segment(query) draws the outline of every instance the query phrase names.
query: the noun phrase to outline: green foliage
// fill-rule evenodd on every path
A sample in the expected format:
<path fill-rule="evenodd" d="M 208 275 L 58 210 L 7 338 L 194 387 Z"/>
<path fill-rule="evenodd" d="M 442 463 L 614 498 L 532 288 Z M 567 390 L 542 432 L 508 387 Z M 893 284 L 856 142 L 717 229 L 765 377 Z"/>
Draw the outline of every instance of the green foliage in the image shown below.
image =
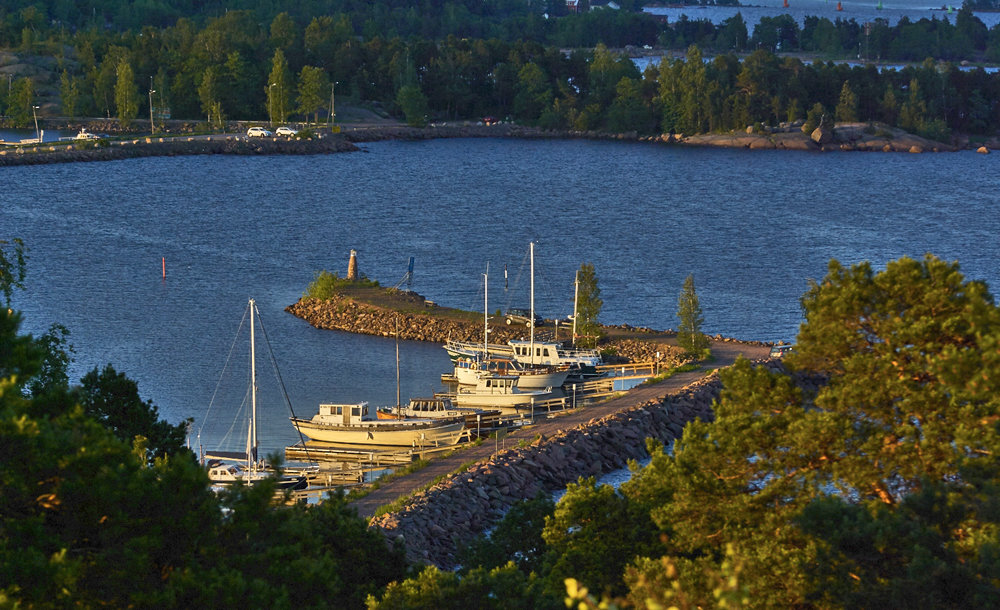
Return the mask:
<path fill-rule="evenodd" d="M 201 104 L 201 108 L 206 117 L 209 124 L 215 126 L 221 125 L 223 119 L 219 88 L 219 80 L 214 66 L 210 66 L 205 69 L 202 75 L 198 89 L 198 94 Z"/>
<path fill-rule="evenodd" d="M 2 308 L 0 312 L 0 478 L 3 482 L 0 506 L 0 597 L 10 607 L 129 607 L 166 608 L 255 606 L 272 608 L 327 607 L 362 608 L 365 598 L 403 576 L 404 556 L 348 508 L 339 494 L 318 506 L 276 506 L 274 483 L 266 482 L 249 488 L 240 484 L 218 496 L 209 489 L 205 471 L 188 451 L 148 461 L 141 442 L 124 441 L 91 417 L 75 401 L 80 395 L 126 438 L 125 428 L 156 416 L 149 403 L 140 403 L 133 383 L 108 369 L 85 382 L 78 395 L 62 384 L 47 384 L 44 393 L 28 393 L 25 383 L 42 375 L 48 352 L 61 343 L 61 334 L 54 331 L 52 341 L 41 342 L 18 333 L 20 315 Z"/>
<path fill-rule="evenodd" d="M 289 100 L 293 90 L 292 77 L 285 55 L 281 48 L 277 48 L 274 53 L 271 62 L 272 67 L 267 80 L 267 98 L 269 119 L 271 123 L 286 123 L 288 115 L 292 108 Z"/>
<path fill-rule="evenodd" d="M 548 493 L 541 492 L 533 499 L 516 503 L 507 512 L 488 537 L 477 538 L 459 550 L 459 563 L 464 566 L 491 569 L 503 566 L 509 562 L 514 563 L 525 574 L 539 572 L 542 567 L 542 561 L 547 548 L 542 536 L 545 520 L 553 514 L 555 505 Z"/>
<path fill-rule="evenodd" d="M 622 576 L 626 565 L 638 556 L 644 556 L 658 548 L 657 536 L 648 512 L 631 502 L 608 485 L 598 485 L 592 477 L 568 485 L 566 494 L 556 506 L 554 513 L 546 518 L 542 536 L 548 547 L 545 555 L 546 577 L 553 592 L 562 592 L 565 578 L 575 578 L 591 589 L 617 595 L 624 592 Z"/>
<path fill-rule="evenodd" d="M 426 126 L 428 109 L 426 97 L 417 85 L 407 85 L 400 88 L 396 98 L 396 102 L 405 116 L 407 124 L 413 127 L 422 127 Z"/>
<path fill-rule="evenodd" d="M 7 113 L 11 116 L 16 127 L 26 128 L 33 125 L 34 116 L 32 107 L 36 105 L 34 85 L 30 78 L 23 77 L 13 81 L 8 99 L 8 108 Z"/>
<path fill-rule="evenodd" d="M 76 117 L 81 94 L 79 86 L 79 79 L 75 77 L 71 77 L 67 70 L 63 70 L 60 79 L 60 97 L 62 110 L 62 114 L 71 119 Z"/>
<path fill-rule="evenodd" d="M 698 353 L 708 347 L 708 338 L 700 331 L 704 321 L 698 297 L 695 290 L 693 275 L 689 275 L 685 280 L 678 301 L 677 316 L 679 320 L 677 335 L 677 345 L 690 354 Z"/>
<path fill-rule="evenodd" d="M 315 274 L 313 281 L 309 283 L 304 296 L 324 300 L 329 299 L 343 289 L 353 287 L 362 287 L 375 288 L 379 287 L 379 283 L 374 280 L 370 280 L 364 277 L 358 280 L 349 280 L 341 277 L 336 273 L 332 273 L 325 270 L 321 270 Z"/>
<path fill-rule="evenodd" d="M 440 610 L 466 610 L 470 608 L 496 609 L 525 608 L 544 610 L 556 610 L 564 607 L 561 598 L 545 591 L 543 582 L 533 574 L 525 575 L 512 562 L 489 570 L 477 567 L 461 575 L 451 572 L 444 572 L 433 566 L 426 567 L 417 576 L 389 584 L 382 598 L 369 596 L 366 607 L 370 610 Z"/>
<path fill-rule="evenodd" d="M 577 275 L 576 333 L 575 342 L 584 347 L 595 347 L 601 335 L 601 331 L 598 319 L 603 303 L 600 297 L 600 290 L 593 264 L 582 263 Z"/>
<path fill-rule="evenodd" d="M 122 60 L 116 68 L 115 102 L 118 119 L 122 126 L 128 127 L 138 114 L 138 95 L 132 67 L 128 62 Z"/>
<path fill-rule="evenodd" d="M 851 87 L 849 81 L 845 81 L 841 89 L 838 103 L 835 112 L 836 120 L 840 122 L 858 122 L 858 102 L 857 97 L 854 91 Z"/>
<path fill-rule="evenodd" d="M 303 66 L 300 73 L 298 88 L 298 111 L 308 117 L 309 113 L 314 113 L 314 122 L 318 122 L 319 109 L 323 106 L 326 100 L 326 92 L 330 87 L 330 83 L 326 73 L 322 68 L 311 66 Z"/>
<path fill-rule="evenodd" d="M 187 427 L 193 420 L 189 419 L 175 425 L 159 419 L 158 408 L 150 401 L 141 401 L 136 382 L 118 372 L 110 365 L 106 365 L 103 370 L 93 369 L 81 379 L 79 398 L 86 414 L 101 423 L 128 444 L 141 435 L 147 442 L 151 458 L 174 455 L 183 450 Z"/>
<path fill-rule="evenodd" d="M 71 354 L 75 351 L 68 342 L 69 330 L 60 324 L 52 324 L 48 331 L 37 339 L 37 345 L 42 349 L 44 354 L 37 373 L 26 385 L 31 395 L 38 396 L 49 392 L 64 391 L 69 387 L 68 368 L 73 359 Z"/>
<path fill-rule="evenodd" d="M 670 455 L 652 446 L 653 460 L 622 487 L 623 495 L 646 508 L 662 533 L 666 548 L 661 559 L 639 559 L 628 572 L 629 600 L 688 605 L 713 605 L 719 584 L 737 567 L 739 587 L 731 595 L 763 607 L 888 605 L 977 606 L 994 596 L 992 549 L 999 543 L 1000 513 L 987 507 L 1000 484 L 1000 430 L 995 378 L 1000 380 L 1000 313 L 982 282 L 965 281 L 955 265 L 927 256 L 922 262 L 903 258 L 876 274 L 867 263 L 845 268 L 834 261 L 822 282 L 813 282 L 802 300 L 806 320 L 797 339 L 798 352 L 786 361 L 803 374 L 821 373 L 826 381 L 815 392 L 803 392 L 789 374 L 773 373 L 742 360 L 722 375 L 724 386 L 712 423 L 690 422 Z"/>
<path fill-rule="evenodd" d="M 27 262 L 26 247 L 21 239 L 15 238 L 11 240 L 0 240 L 0 291 L 3 295 L 6 307 L 10 307 L 12 294 L 15 289 L 23 289 Z"/>
<path fill-rule="evenodd" d="M 805 121 L 802 127 L 802 131 L 807 134 L 811 134 L 816 128 L 823 126 L 827 126 L 829 121 L 826 110 L 822 104 L 817 101 L 807 113 Z"/>

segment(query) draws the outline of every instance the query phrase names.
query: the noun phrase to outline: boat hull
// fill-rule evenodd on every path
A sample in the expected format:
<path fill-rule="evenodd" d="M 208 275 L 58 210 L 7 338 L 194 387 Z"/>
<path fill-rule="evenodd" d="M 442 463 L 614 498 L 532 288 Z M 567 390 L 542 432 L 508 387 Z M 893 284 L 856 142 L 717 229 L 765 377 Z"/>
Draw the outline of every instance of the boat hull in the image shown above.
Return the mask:
<path fill-rule="evenodd" d="M 571 371 L 567 369 L 552 371 L 534 371 L 530 370 L 516 371 L 503 370 L 500 374 L 517 376 L 517 387 L 527 390 L 543 390 L 547 388 L 558 388 L 565 383 Z M 455 365 L 454 379 L 461 385 L 475 385 L 479 383 L 479 376 L 483 374 L 482 370 L 476 366 L 460 362 Z M 491 370 L 487 369 L 486 374 L 490 374 Z"/>
<path fill-rule="evenodd" d="M 428 420 L 378 420 L 356 424 L 333 424 L 293 418 L 292 422 L 302 434 L 313 440 L 341 445 L 413 447 L 440 446 L 454 445 L 458 443 L 465 429 L 465 418 L 438 421 Z"/>

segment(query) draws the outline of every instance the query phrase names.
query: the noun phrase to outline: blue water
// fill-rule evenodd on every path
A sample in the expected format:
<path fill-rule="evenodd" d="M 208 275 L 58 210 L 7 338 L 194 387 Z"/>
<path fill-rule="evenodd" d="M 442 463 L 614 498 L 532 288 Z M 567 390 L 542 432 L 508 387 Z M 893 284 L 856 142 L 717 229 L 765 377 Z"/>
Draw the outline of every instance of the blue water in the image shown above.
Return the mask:
<path fill-rule="evenodd" d="M 810 278 L 822 278 L 831 256 L 847 264 L 869 259 L 878 267 L 902 255 L 921 257 L 926 251 L 961 263 L 966 276 L 998 285 L 998 155 L 954 154 L 809 153 L 675 148 L 631 142 L 472 140 L 368 143 L 360 153 L 281 157 L 196 156 L 0 169 L 0 238 L 22 237 L 30 248 L 27 288 L 13 297 L 29 332 L 42 332 L 54 321 L 68 326 L 77 354 L 73 376 L 109 363 L 139 382 L 140 392 L 173 421 L 195 416 L 206 446 L 218 441 L 231 422 L 226 405 L 202 428 L 204 417 L 248 298 L 256 298 L 295 412 L 310 416 L 320 401 L 392 404 L 396 396 L 394 341 L 318 330 L 282 311 L 297 300 L 317 269 L 345 272 L 350 248 L 358 251 L 362 272 L 391 286 L 405 274 L 408 257 L 416 257 L 413 289 L 440 304 L 481 310 L 483 272 L 490 263 L 490 309 L 528 305 L 528 242 L 536 241 L 536 309 L 547 318 L 571 314 L 574 272 L 582 262 L 594 263 L 604 303 L 602 322 L 676 328 L 677 297 L 686 275 L 693 273 L 708 332 L 748 339 L 793 340 L 801 317 L 798 301 Z M 445 352 L 434 344 L 401 342 L 401 395 L 425 395 L 440 388 L 439 375 L 449 367 Z M 275 391 L 262 387 L 263 433 L 272 450 L 297 440 Z M 237 406 L 243 391 L 219 392 Z M 161 279 L 161 259 L 166 259 L 167 279 Z"/>
<path fill-rule="evenodd" d="M 750 36 L 762 17 L 775 17 L 787 14 L 794 18 L 801 28 L 807 16 L 825 17 L 832 21 L 839 19 L 846 21 L 853 20 L 860 24 L 878 19 L 885 19 L 890 26 L 895 26 L 903 16 L 914 22 L 924 18 L 942 20 L 946 19 L 954 25 L 961 2 L 954 4 L 954 12 L 949 13 L 941 8 L 949 3 L 936 4 L 928 1 L 907 2 L 903 1 L 888 2 L 883 0 L 883 9 L 877 9 L 878 0 L 842 0 L 843 11 L 836 11 L 837 0 L 789 0 L 789 7 L 784 9 L 782 0 L 767 0 L 748 6 L 733 7 L 728 6 L 646 7 L 643 12 L 658 15 L 665 15 L 670 23 L 676 22 L 684 14 L 691 20 L 706 19 L 717 25 L 739 13 L 743 16 Z M 1000 12 L 973 12 L 989 29 L 1000 23 Z"/>

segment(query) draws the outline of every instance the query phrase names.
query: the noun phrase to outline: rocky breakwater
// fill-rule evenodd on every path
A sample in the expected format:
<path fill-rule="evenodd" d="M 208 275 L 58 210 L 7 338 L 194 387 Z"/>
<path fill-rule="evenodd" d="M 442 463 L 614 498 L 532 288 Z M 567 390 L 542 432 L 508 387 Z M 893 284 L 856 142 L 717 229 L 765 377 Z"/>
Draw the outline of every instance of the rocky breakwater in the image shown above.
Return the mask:
<path fill-rule="evenodd" d="M 444 343 L 450 341 L 482 342 L 483 330 L 481 318 L 459 319 L 447 313 L 456 311 L 434 305 L 414 293 L 410 293 L 407 309 L 421 308 L 428 312 L 401 311 L 397 308 L 383 307 L 361 302 L 344 295 L 337 295 L 325 300 L 306 297 L 284 309 L 317 328 L 386 337 L 395 337 L 398 329 L 400 339 Z M 660 366 L 666 368 L 675 367 L 691 360 L 676 346 L 631 339 L 616 339 L 601 345 L 601 349 L 608 352 L 608 361 L 612 363 L 645 362 L 656 360 L 656 352 L 660 353 Z M 521 325 L 507 325 L 499 322 L 491 324 L 490 342 L 503 344 L 512 339 L 527 339 L 529 334 L 528 328 Z M 552 326 L 536 328 L 536 340 L 551 340 L 553 336 Z"/>
<path fill-rule="evenodd" d="M 515 502 L 534 498 L 539 492 L 552 493 L 583 476 L 596 476 L 625 467 L 629 460 L 646 456 L 646 438 L 653 438 L 666 445 L 681 436 L 684 426 L 696 418 L 708 421 L 713 417 L 712 404 L 721 389 L 721 382 L 715 373 L 660 401 L 650 401 L 554 434 L 547 438 L 538 438 L 528 446 L 508 449 L 414 496 L 403 509 L 373 519 L 371 525 L 378 528 L 389 538 L 402 540 L 410 561 L 454 568 L 458 546 L 492 527 Z"/>
<path fill-rule="evenodd" d="M 414 305 L 427 309 L 428 313 L 398 310 L 360 302 L 342 294 L 324 300 L 306 297 L 294 304 L 286 307 L 286 311 L 306 321 L 316 328 L 395 338 L 398 327 L 399 339 L 437 342 L 443 343 L 449 340 L 481 342 L 483 334 L 482 320 L 460 319 L 435 313 L 438 307 L 416 295 Z M 522 337 L 527 330 L 523 327 L 492 326 L 491 342 L 501 342 Z"/>
<path fill-rule="evenodd" d="M 86 161 L 102 161 L 157 156 L 200 155 L 224 154 L 232 155 L 314 154 L 357 151 L 358 147 L 341 136 L 330 136 L 308 140 L 300 140 L 284 138 L 252 138 L 231 136 L 198 136 L 165 138 L 149 137 L 126 140 L 98 141 L 75 141 L 69 144 L 52 144 L 12 147 L 0 150 L 0 166 L 24 165 Z"/>

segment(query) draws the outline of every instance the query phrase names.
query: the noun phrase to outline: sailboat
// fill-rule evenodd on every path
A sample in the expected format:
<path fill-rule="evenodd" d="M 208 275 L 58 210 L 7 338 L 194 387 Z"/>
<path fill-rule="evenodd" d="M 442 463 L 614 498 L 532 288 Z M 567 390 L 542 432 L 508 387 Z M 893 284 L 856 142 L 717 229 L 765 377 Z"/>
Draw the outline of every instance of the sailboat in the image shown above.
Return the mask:
<path fill-rule="evenodd" d="M 256 350 L 255 330 L 259 320 L 259 312 L 256 306 L 255 300 L 251 298 L 248 303 L 247 310 L 249 318 L 250 350 L 250 373 L 249 388 L 251 400 L 251 409 L 248 423 L 245 452 L 219 451 L 203 452 L 202 461 L 208 470 L 210 481 L 215 484 L 230 484 L 240 482 L 247 484 L 254 484 L 266 479 L 275 478 L 275 472 L 258 456 L 257 403 Z M 278 487 L 289 489 L 304 489 L 307 485 L 306 477 L 292 477 L 282 476 L 277 478 Z"/>
<path fill-rule="evenodd" d="M 518 389 L 544 389 L 549 392 L 554 387 L 561 387 L 571 372 L 568 366 L 534 366 L 515 360 L 512 351 L 508 358 L 497 354 L 491 349 L 488 341 L 489 329 L 488 280 L 488 267 L 484 277 L 484 338 L 481 349 L 477 349 L 468 357 L 458 358 L 453 361 L 454 367 L 453 374 L 442 376 L 443 379 L 456 381 L 461 385 L 477 386 L 482 376 L 510 376 L 516 378 Z M 533 259 L 533 242 L 532 245 L 532 283 L 530 320 L 534 320 Z M 534 324 L 529 324 L 533 345 Z"/>

